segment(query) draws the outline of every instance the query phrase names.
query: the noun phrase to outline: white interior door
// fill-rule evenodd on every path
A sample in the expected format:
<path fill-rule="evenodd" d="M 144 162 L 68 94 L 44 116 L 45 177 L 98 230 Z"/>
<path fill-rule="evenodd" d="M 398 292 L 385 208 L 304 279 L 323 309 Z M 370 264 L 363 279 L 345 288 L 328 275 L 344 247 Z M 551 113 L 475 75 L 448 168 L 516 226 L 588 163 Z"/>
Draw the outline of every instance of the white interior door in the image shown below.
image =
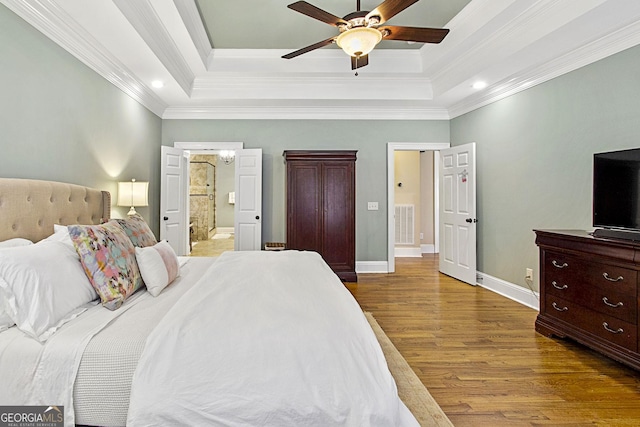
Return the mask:
<path fill-rule="evenodd" d="M 235 188 L 236 194 L 235 213 L 235 250 L 260 250 L 262 241 L 261 231 L 262 211 L 262 149 L 243 149 L 236 151 Z"/>
<path fill-rule="evenodd" d="M 161 146 L 161 186 L 160 209 L 160 239 L 167 240 L 177 255 L 188 255 L 188 226 L 187 222 L 188 212 L 187 198 L 183 189 L 186 184 L 188 173 L 188 159 L 183 155 L 184 151 L 180 148 Z"/>
<path fill-rule="evenodd" d="M 440 222 L 440 245 L 439 268 L 441 272 L 464 282 L 476 285 L 476 186 L 475 143 L 467 144 L 446 149 L 440 150 L 439 186 Z"/>

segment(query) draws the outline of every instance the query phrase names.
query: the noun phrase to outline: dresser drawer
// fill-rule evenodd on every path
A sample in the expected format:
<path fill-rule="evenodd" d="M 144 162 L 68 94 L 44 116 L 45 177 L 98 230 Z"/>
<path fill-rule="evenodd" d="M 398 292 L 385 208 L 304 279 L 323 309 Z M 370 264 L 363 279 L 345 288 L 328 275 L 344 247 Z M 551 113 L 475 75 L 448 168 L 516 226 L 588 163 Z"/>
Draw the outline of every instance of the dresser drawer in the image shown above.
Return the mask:
<path fill-rule="evenodd" d="M 586 260 L 577 258 L 560 253 L 550 252 L 544 252 L 544 264 L 545 268 L 544 281 L 549 284 L 553 282 L 565 284 L 574 284 L 582 286 L 596 286 L 605 291 L 613 291 L 627 294 L 635 297 L 637 294 L 637 271 L 625 268 Z"/>
<path fill-rule="evenodd" d="M 637 324 L 637 300 L 635 295 L 606 289 L 603 287 L 586 285 L 583 283 L 577 283 L 575 279 L 570 278 L 565 281 L 552 280 L 544 284 L 546 294 L 551 295 L 555 295 L 566 300 L 572 301 L 583 306 L 614 317 L 632 324 Z"/>
<path fill-rule="evenodd" d="M 546 305 L 545 314 L 563 321 L 572 325 L 579 325 L 579 328 L 612 343 L 616 344 L 632 351 L 637 351 L 637 327 L 636 325 L 590 309 L 552 294 L 547 294 L 545 301 Z"/>

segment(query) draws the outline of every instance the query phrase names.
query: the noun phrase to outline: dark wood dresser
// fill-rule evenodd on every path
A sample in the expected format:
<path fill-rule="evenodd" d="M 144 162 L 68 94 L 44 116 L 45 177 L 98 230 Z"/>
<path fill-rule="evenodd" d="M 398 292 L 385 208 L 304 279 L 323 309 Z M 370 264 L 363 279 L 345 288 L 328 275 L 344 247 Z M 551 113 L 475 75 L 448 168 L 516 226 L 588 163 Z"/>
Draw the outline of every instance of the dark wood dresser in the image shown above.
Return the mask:
<path fill-rule="evenodd" d="M 286 249 L 309 250 L 318 252 L 341 280 L 349 282 L 358 281 L 355 269 L 355 173 L 356 151 L 314 151 L 288 150 L 283 153 L 286 163 L 286 196 L 287 230 Z"/>
<path fill-rule="evenodd" d="M 535 323 L 536 331 L 547 336 L 568 337 L 635 369 L 640 369 L 640 356 L 638 342 L 639 304 L 638 285 L 640 266 L 640 242 L 612 239 L 595 238 L 585 231 L 575 230 L 536 230 L 536 243 L 540 249 L 540 312 Z"/>

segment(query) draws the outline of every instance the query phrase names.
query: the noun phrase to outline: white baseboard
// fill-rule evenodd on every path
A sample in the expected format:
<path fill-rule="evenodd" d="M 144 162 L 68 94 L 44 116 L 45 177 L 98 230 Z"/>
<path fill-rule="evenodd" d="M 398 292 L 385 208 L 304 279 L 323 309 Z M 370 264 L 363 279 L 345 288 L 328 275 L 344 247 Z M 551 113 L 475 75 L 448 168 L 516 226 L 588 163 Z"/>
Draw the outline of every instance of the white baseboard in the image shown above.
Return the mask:
<path fill-rule="evenodd" d="M 421 257 L 422 251 L 421 253 L 421 248 L 417 247 L 395 247 L 394 250 L 394 256 L 397 257 Z"/>
<path fill-rule="evenodd" d="M 421 244 L 421 253 L 427 253 L 431 254 L 435 253 L 435 245 L 433 244 Z"/>
<path fill-rule="evenodd" d="M 482 287 L 533 309 L 539 310 L 539 293 L 503 280 L 481 272 L 476 272 L 477 284 Z"/>
<path fill-rule="evenodd" d="M 234 227 L 217 227 L 216 230 L 217 233 L 225 233 L 234 234 Z"/>
<path fill-rule="evenodd" d="M 388 273 L 388 261 L 356 261 L 356 273 Z"/>

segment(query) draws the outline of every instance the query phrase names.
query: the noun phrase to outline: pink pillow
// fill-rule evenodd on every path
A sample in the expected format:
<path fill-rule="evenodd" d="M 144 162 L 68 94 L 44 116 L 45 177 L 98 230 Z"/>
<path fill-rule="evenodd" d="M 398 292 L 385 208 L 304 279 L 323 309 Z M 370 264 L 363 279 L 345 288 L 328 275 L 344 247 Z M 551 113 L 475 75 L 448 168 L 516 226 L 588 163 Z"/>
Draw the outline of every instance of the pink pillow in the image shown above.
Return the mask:
<path fill-rule="evenodd" d="M 173 281 L 179 274 L 179 263 L 175 252 L 168 242 L 163 240 L 155 245 L 143 248 L 136 247 L 135 250 L 137 262 L 143 279 L 148 290 L 154 297 L 159 295 L 161 291 Z"/>

